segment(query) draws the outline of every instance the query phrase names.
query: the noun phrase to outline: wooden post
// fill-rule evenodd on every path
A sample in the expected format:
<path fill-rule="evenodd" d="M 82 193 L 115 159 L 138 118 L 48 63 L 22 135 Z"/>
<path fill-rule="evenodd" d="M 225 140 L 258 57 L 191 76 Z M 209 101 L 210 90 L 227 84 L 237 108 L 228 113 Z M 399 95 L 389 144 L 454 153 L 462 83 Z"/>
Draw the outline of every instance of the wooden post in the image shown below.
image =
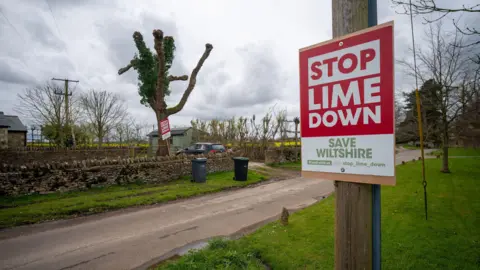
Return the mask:
<path fill-rule="evenodd" d="M 336 206 L 335 229 L 335 269 L 372 269 L 372 185 L 368 184 L 336 181 Z M 368 0 L 332 0 L 332 26 L 333 38 L 343 36 L 368 27 Z"/>

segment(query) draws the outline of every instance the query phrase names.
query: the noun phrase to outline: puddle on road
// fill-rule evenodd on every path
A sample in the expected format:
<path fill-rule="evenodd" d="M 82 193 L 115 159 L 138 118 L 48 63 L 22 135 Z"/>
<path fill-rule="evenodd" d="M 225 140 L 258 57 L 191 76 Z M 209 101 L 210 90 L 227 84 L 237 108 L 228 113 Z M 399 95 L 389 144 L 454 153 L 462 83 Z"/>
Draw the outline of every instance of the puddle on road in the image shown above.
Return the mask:
<path fill-rule="evenodd" d="M 219 236 L 213 237 L 188 244 L 184 246 L 178 248 L 163 256 L 159 258 L 157 262 L 149 266 L 147 269 L 154 269 L 158 266 L 178 259 L 192 250 L 200 250 L 207 247 L 210 240 L 216 238 L 221 238 L 227 240 L 236 240 L 246 235 L 255 231 L 259 228 L 279 218 L 277 217 L 265 220 L 254 225 L 249 228 L 246 228 L 237 232 L 230 236 Z M 308 206 L 304 204 L 299 206 L 295 209 L 289 209 L 290 212 L 293 213 L 304 208 Z M 314 198 L 317 202 L 325 199 L 329 195 L 322 195 Z M 272 269 L 267 265 L 265 265 L 265 269 Z M 251 208 L 247 210 L 252 210 Z"/>

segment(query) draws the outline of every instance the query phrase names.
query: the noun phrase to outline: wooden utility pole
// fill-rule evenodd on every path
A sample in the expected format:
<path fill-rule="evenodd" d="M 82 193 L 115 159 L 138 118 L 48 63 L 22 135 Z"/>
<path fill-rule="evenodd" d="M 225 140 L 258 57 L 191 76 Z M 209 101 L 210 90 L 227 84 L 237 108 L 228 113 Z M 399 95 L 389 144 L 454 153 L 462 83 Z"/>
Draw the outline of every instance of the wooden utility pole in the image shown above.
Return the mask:
<path fill-rule="evenodd" d="M 54 94 L 60 95 L 64 95 L 65 105 L 65 127 L 66 125 L 67 127 L 70 122 L 69 103 L 69 96 L 73 95 L 69 91 L 68 86 L 69 82 L 74 82 L 78 83 L 80 81 L 76 80 L 64 79 L 52 78 L 52 80 L 60 81 L 64 81 L 65 85 L 65 88 L 63 93 L 59 92 L 57 94 L 57 92 Z M 74 147 L 76 146 L 75 139 L 74 130 L 73 125 L 71 125 L 71 129 L 72 141 Z M 63 137 L 61 141 L 63 142 Z M 64 131 L 60 132 L 63 133 L 63 132 Z"/>
<path fill-rule="evenodd" d="M 335 236 L 335 269 L 372 269 L 372 185 L 368 184 L 339 181 L 335 181 L 336 201 Z M 368 27 L 368 4 L 369 0 L 332 0 L 332 26 L 333 38 L 340 37 Z"/>
<path fill-rule="evenodd" d="M 299 117 L 295 117 L 293 121 L 294 121 L 295 125 L 295 147 L 299 146 L 298 145 L 298 128 L 300 121 Z"/>

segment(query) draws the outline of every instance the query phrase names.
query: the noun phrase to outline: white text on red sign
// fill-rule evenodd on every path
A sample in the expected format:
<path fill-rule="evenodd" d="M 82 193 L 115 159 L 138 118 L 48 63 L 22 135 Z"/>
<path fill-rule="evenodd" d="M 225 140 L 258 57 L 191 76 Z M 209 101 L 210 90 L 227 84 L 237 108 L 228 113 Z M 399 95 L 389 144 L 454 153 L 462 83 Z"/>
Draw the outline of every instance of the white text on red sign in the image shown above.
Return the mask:
<path fill-rule="evenodd" d="M 326 127 L 334 127 L 339 123 L 343 126 L 348 126 L 357 125 L 360 120 L 363 124 L 376 123 L 381 123 L 381 117 L 380 76 L 365 78 L 360 78 L 367 76 L 378 74 L 380 73 L 380 64 L 379 39 L 369 42 L 314 57 L 308 59 L 309 67 L 308 80 L 309 88 L 308 92 L 309 128 L 315 128 L 322 125 Z M 312 88 L 317 85 L 322 85 L 321 88 Z M 322 114 L 317 111 L 322 109 Z M 376 104 L 373 108 L 371 104 Z"/>

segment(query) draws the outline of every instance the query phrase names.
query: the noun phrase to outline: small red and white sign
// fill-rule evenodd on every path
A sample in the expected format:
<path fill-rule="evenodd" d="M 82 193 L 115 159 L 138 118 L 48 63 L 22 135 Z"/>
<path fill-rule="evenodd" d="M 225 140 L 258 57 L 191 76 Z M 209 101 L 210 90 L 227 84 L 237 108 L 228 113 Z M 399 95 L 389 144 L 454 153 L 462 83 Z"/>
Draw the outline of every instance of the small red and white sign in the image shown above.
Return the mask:
<path fill-rule="evenodd" d="M 168 139 L 171 135 L 170 129 L 169 122 L 168 118 L 165 119 L 160 121 L 160 128 L 163 141 L 164 140 Z"/>
<path fill-rule="evenodd" d="M 302 146 L 302 171 L 334 173 L 340 175 L 338 180 L 343 180 L 341 175 L 353 174 L 395 177 L 395 167 L 394 146 L 395 142 L 394 127 L 394 58 L 393 41 L 393 22 L 384 24 L 300 50 L 299 56 L 300 72 L 300 98 Z"/>

